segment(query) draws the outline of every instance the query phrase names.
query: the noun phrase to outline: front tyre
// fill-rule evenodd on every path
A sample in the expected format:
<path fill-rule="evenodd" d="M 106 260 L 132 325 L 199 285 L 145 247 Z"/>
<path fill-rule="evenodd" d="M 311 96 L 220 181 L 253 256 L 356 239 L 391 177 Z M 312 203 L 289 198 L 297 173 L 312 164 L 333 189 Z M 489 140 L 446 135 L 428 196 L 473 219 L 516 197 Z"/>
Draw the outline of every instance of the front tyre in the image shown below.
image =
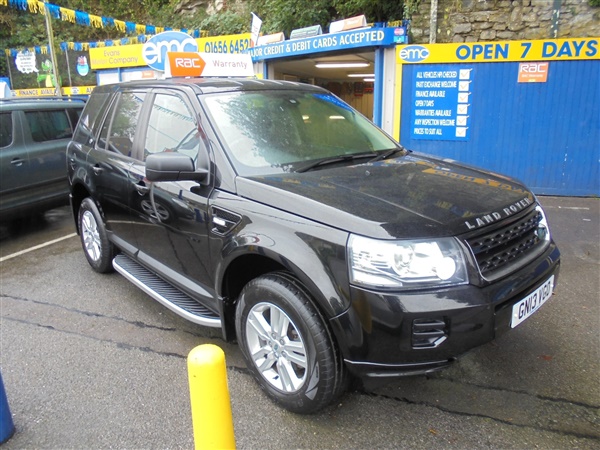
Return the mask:
<path fill-rule="evenodd" d="M 314 307 L 309 293 L 303 285 L 289 274 L 279 272 L 262 276 L 247 284 L 241 293 L 236 312 L 236 330 L 241 349 L 248 367 L 264 391 L 274 400 L 285 408 L 296 413 L 313 413 L 331 403 L 345 389 L 345 383 L 342 363 L 323 318 Z"/>
<path fill-rule="evenodd" d="M 98 208 L 92 199 L 88 197 L 83 200 L 79 208 L 78 223 L 81 241 L 85 256 L 92 268 L 99 273 L 107 273 L 113 271 L 112 261 L 115 255 L 115 250 L 113 244 L 109 241 L 104 223 Z"/>

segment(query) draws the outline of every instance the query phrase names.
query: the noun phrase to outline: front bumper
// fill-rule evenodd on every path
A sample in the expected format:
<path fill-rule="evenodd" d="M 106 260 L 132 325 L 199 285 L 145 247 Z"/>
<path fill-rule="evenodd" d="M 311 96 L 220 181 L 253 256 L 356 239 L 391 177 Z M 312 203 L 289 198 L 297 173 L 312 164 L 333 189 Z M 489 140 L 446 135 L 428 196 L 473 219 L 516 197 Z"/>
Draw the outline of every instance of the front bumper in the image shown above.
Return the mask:
<path fill-rule="evenodd" d="M 545 252 L 529 264 L 508 276 L 482 287 L 469 285 L 443 289 L 392 294 L 377 292 L 351 287 L 350 291 L 351 307 L 343 314 L 332 319 L 331 323 L 347 367 L 353 375 L 364 378 L 394 377 L 432 372 L 443 368 L 468 351 L 489 342 L 510 329 L 512 306 L 532 292 L 553 275 L 556 287 L 560 265 L 560 252 L 552 241 Z"/>

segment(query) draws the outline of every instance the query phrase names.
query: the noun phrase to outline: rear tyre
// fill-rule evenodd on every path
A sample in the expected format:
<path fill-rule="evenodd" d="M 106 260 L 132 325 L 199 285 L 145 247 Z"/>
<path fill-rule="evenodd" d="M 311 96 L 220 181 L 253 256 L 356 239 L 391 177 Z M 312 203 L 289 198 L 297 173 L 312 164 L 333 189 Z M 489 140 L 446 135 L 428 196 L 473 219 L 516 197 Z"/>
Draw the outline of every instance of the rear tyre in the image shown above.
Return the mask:
<path fill-rule="evenodd" d="M 98 208 L 92 199 L 88 197 L 83 200 L 79 208 L 78 223 L 81 241 L 85 256 L 92 268 L 99 273 L 107 273 L 113 271 L 112 261 L 116 252 L 113 244 L 109 241 L 104 223 Z"/>
<path fill-rule="evenodd" d="M 240 295 L 236 313 L 236 330 L 241 349 L 248 367 L 261 387 L 273 400 L 292 412 L 306 414 L 315 412 L 329 404 L 346 389 L 343 364 L 324 320 L 313 305 L 310 295 L 304 286 L 289 274 L 279 272 L 261 276 L 247 284 Z"/>

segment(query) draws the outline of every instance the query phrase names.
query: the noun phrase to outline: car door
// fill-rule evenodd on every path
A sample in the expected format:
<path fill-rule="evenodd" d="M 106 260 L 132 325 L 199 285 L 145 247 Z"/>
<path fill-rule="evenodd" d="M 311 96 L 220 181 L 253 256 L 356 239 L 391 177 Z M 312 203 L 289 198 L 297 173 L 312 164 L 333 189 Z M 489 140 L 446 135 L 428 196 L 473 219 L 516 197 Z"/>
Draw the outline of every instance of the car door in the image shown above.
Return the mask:
<path fill-rule="evenodd" d="M 177 152 L 187 155 L 197 162 L 199 154 L 207 156 L 207 148 L 203 132 L 193 105 L 183 91 L 169 90 L 156 90 L 153 95 L 150 109 L 145 119 L 144 135 L 140 138 L 144 145 L 138 160 L 131 166 L 131 174 L 136 186 L 137 194 L 133 196 L 131 206 L 135 227 L 139 261 L 194 296 L 203 298 L 206 306 L 217 310 L 212 288 L 213 281 L 210 269 L 210 255 L 208 250 L 207 205 L 211 188 L 192 181 L 148 183 L 145 177 L 145 160 L 151 154 L 162 152 Z"/>
<path fill-rule="evenodd" d="M 2 220 L 9 210 L 13 210 L 18 207 L 22 200 L 22 191 L 25 186 L 27 174 L 29 170 L 29 159 L 27 151 L 23 142 L 23 131 L 20 125 L 23 117 L 23 111 L 11 111 L 0 113 L 0 209 L 3 214 Z"/>
<path fill-rule="evenodd" d="M 54 201 L 68 203 L 68 186 L 65 157 L 67 145 L 73 134 L 74 127 L 78 118 L 77 110 L 67 110 L 63 108 L 54 109 L 24 110 L 25 120 L 25 128 L 26 144 L 29 160 L 29 168 L 22 181 L 25 183 L 24 196 L 42 203 L 49 203 Z"/>
<path fill-rule="evenodd" d="M 130 213 L 129 206 L 131 197 L 135 194 L 134 186 L 130 181 L 130 168 L 134 161 L 133 155 L 138 125 L 146 94 L 144 91 L 131 91 L 119 92 L 108 109 L 93 148 L 89 152 L 86 164 L 91 178 L 90 182 L 96 198 L 101 206 L 107 228 L 110 232 L 110 239 L 128 253 L 136 252 L 135 235 L 130 220 Z"/>

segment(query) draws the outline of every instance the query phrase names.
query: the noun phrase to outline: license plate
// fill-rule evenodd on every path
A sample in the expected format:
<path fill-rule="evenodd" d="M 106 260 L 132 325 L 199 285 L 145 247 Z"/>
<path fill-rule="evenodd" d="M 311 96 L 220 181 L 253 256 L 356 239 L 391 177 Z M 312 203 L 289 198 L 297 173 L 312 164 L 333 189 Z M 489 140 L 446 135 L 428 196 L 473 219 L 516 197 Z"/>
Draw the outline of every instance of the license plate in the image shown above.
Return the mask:
<path fill-rule="evenodd" d="M 552 295 L 554 283 L 554 275 L 553 275 L 537 289 L 526 297 L 514 305 L 512 311 L 511 328 L 514 328 L 524 321 L 540 308 Z"/>

